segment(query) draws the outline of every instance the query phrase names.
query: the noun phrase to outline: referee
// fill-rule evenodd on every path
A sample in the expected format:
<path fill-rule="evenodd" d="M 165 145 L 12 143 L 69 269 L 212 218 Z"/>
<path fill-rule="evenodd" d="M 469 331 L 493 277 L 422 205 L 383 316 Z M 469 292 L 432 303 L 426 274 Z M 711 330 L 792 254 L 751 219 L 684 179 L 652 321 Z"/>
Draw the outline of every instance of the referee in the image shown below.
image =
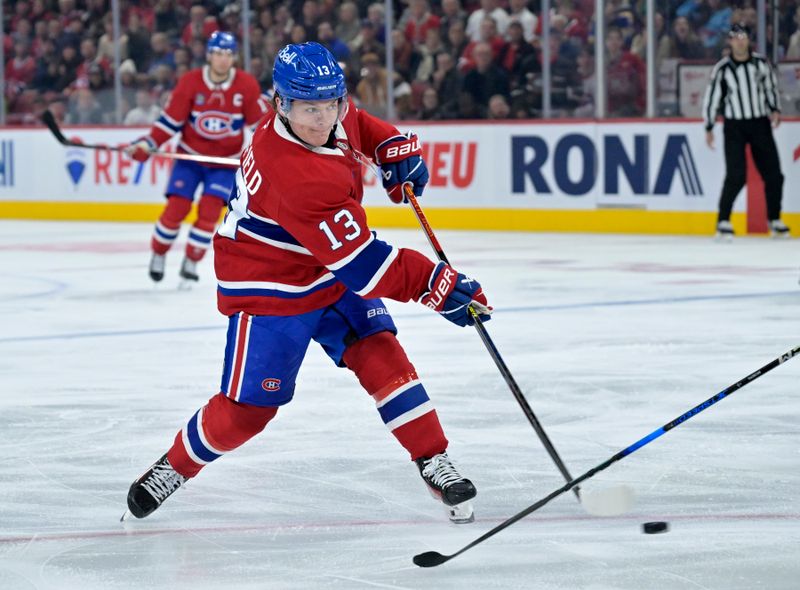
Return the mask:
<path fill-rule="evenodd" d="M 734 201 L 746 182 L 745 146 L 749 143 L 754 162 L 764 182 L 769 228 L 772 236 L 789 237 L 789 228 L 780 220 L 783 180 L 778 155 L 771 127 L 777 128 L 780 123 L 780 107 L 776 81 L 773 69 L 763 56 L 750 51 L 750 29 L 743 23 L 733 25 L 729 33 L 731 53 L 715 65 L 704 99 L 703 114 L 706 132 L 706 142 L 710 148 L 714 148 L 713 128 L 717 114 L 721 110 L 724 117 L 724 142 L 726 173 L 719 203 L 717 237 L 731 239 L 734 234 L 730 219 Z"/>

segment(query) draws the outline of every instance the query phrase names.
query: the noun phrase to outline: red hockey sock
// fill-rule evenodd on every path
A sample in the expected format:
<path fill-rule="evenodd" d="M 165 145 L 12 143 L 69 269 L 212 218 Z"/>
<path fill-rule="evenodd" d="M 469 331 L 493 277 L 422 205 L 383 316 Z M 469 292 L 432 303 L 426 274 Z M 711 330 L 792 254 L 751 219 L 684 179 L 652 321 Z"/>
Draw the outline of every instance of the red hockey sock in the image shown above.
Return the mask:
<path fill-rule="evenodd" d="M 382 332 L 358 341 L 346 349 L 343 360 L 356 375 L 362 385 L 375 400 L 381 417 L 403 447 L 410 453 L 412 460 L 435 455 L 446 450 L 448 444 L 437 415 L 413 367 L 395 336 L 388 332 Z"/>
<path fill-rule="evenodd" d="M 210 195 L 203 195 L 198 204 L 198 217 L 191 229 L 189 235 L 186 248 L 186 257 L 193 261 L 197 261 L 201 260 L 210 246 L 214 231 L 222 210 L 225 205 L 224 201 L 218 197 Z"/>
<path fill-rule="evenodd" d="M 267 424 L 277 413 L 278 407 L 263 407 L 237 403 L 222 394 L 218 394 L 211 398 L 206 406 L 200 409 L 177 434 L 167 455 L 170 463 L 177 472 L 187 478 L 194 477 L 204 466 L 243 444 L 264 429 Z"/>
<path fill-rule="evenodd" d="M 167 198 L 167 203 L 155 227 L 151 242 L 151 250 L 157 254 L 164 255 L 168 251 L 178 235 L 181 224 L 190 212 L 192 204 L 190 200 L 179 196 L 172 195 Z"/>

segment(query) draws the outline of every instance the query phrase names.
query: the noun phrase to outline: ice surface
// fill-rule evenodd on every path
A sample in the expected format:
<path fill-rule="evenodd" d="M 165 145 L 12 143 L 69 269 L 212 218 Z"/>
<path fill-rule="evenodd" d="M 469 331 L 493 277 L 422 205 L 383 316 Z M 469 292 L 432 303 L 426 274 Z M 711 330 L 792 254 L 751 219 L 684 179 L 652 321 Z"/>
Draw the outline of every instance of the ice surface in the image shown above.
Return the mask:
<path fill-rule="evenodd" d="M 302 372 L 295 399 L 257 439 L 206 469 L 148 519 L 120 525 L 128 484 L 167 449 L 176 431 L 218 388 L 226 322 L 216 311 L 211 260 L 201 263 L 201 284 L 189 291 L 177 290 L 181 246 L 169 255 L 165 282 L 154 289 L 147 276 L 149 225 L 0 222 L 0 586 L 3 590 L 360 588 L 712 589 L 797 589 L 800 576 L 800 360 L 782 366 L 593 478 L 583 487 L 625 485 L 636 490 L 636 505 L 626 516 L 590 517 L 569 493 L 442 567 L 426 570 L 413 566 L 412 555 L 431 550 L 449 554 L 564 483 L 473 330 L 459 329 L 417 305 L 390 304 L 404 343 L 438 409 L 451 442 L 450 455 L 479 488 L 474 525 L 454 526 L 426 492 L 414 466 L 386 430 L 353 376 L 312 347 Z M 481 281 L 498 312 L 486 327 L 570 471 L 579 474 L 798 344 L 800 328 L 797 242 L 751 238 L 720 245 L 709 238 L 438 232 L 452 263 Z M 421 231 L 382 231 L 383 239 L 429 252 Z M 642 535 L 641 522 L 669 520 L 669 534 Z"/>

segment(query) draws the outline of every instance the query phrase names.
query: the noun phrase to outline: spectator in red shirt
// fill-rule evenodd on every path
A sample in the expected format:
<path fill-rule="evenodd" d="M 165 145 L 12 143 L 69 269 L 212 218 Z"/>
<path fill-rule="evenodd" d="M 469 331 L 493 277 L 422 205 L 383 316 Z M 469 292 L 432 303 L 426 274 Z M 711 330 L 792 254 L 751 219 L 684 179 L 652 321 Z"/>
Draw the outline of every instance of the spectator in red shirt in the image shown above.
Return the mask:
<path fill-rule="evenodd" d="M 18 42 L 14 44 L 14 57 L 7 62 L 5 68 L 5 87 L 6 96 L 12 99 L 30 85 L 36 72 L 36 63 L 29 51 L 28 45 L 23 42 Z"/>
<path fill-rule="evenodd" d="M 410 0 L 409 8 L 410 16 L 405 28 L 405 33 L 406 37 L 412 44 L 417 45 L 424 43 L 426 36 L 427 30 L 431 28 L 438 28 L 440 24 L 440 18 L 432 14 L 427 0 Z"/>
<path fill-rule="evenodd" d="M 461 69 L 463 73 L 475 67 L 475 62 L 473 58 L 475 47 L 480 43 L 486 43 L 491 49 L 492 55 L 492 59 L 496 61 L 505 47 L 506 43 L 503 38 L 499 35 L 496 22 L 493 17 L 487 16 L 480 23 L 480 41 L 471 41 L 466 47 L 462 55 L 463 59 Z"/>
<path fill-rule="evenodd" d="M 613 27 L 608 30 L 606 37 L 607 61 L 608 115 L 614 117 L 624 117 L 639 116 L 644 113 L 645 101 L 645 66 L 641 59 L 624 49 L 622 33 L 618 28 Z"/>
<path fill-rule="evenodd" d="M 196 4 L 189 11 L 190 20 L 184 28 L 181 37 L 181 42 L 185 45 L 189 46 L 194 39 L 208 39 L 213 32 L 220 30 L 215 17 L 208 17 L 206 8 L 202 5 Z"/>

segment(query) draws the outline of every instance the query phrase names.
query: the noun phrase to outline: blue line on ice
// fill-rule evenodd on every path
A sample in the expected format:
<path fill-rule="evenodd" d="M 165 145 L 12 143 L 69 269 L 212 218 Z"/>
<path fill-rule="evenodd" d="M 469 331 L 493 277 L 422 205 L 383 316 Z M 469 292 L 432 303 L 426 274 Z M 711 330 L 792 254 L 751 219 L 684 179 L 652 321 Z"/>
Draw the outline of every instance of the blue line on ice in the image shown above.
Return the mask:
<path fill-rule="evenodd" d="M 503 315 L 511 313 L 533 313 L 571 309 L 579 309 L 605 307 L 614 307 L 644 305 L 662 305 L 688 303 L 704 301 L 767 298 L 791 295 L 796 296 L 800 294 L 798 290 L 787 291 L 689 296 L 679 297 L 613 301 L 605 301 L 501 308 L 498 312 Z M 219 325 L 186 327 L 158 328 L 135 330 L 79 332 L 74 333 L 32 336 L 16 336 L 0 338 L 0 344 L 7 343 L 111 337 L 132 336 L 173 333 L 219 330 L 224 330 L 226 326 L 225 322 L 220 321 Z M 423 313 L 393 314 L 397 318 L 408 318 L 429 317 L 428 311 Z"/>

